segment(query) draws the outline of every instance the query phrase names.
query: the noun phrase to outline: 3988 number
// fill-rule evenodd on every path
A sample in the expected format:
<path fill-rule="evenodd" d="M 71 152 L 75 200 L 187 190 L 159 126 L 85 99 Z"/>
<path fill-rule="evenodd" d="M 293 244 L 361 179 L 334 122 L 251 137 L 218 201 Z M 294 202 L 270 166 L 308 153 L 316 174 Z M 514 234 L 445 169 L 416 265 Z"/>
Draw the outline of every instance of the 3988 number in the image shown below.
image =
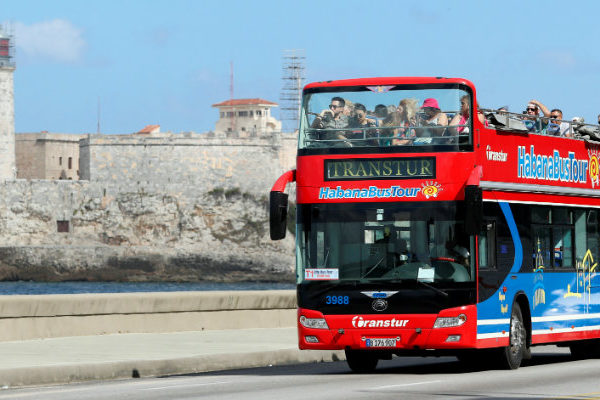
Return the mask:
<path fill-rule="evenodd" d="M 344 296 L 338 295 L 340 296 L 333 296 L 327 295 L 329 296 L 325 296 L 325 300 L 326 304 L 339 305 L 345 305 L 349 304 L 349 296 Z"/>

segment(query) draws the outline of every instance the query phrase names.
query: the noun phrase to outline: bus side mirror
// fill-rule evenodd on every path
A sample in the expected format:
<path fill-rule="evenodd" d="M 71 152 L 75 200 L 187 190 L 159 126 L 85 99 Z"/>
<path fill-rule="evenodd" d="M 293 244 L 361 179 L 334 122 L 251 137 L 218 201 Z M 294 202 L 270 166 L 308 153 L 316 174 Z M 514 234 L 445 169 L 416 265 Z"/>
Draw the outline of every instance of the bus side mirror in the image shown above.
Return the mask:
<path fill-rule="evenodd" d="M 465 188 L 465 230 L 467 234 L 474 235 L 480 233 L 483 222 L 483 212 L 482 191 L 479 186 L 471 185 L 467 185 Z"/>
<path fill-rule="evenodd" d="M 270 234 L 271 240 L 279 240 L 285 238 L 286 234 L 287 222 L 288 194 L 276 191 L 270 191 Z"/>

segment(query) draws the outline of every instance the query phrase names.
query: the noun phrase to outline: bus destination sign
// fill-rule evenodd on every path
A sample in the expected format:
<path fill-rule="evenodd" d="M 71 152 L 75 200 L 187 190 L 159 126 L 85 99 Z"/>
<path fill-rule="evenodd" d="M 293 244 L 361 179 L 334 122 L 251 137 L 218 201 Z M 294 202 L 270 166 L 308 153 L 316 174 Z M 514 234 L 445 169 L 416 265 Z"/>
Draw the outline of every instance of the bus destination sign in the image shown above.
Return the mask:
<path fill-rule="evenodd" d="M 416 179 L 435 178 L 435 157 L 412 157 L 410 158 L 381 158 L 359 159 L 333 159 L 325 160 L 325 181 L 357 180 L 374 179 Z"/>

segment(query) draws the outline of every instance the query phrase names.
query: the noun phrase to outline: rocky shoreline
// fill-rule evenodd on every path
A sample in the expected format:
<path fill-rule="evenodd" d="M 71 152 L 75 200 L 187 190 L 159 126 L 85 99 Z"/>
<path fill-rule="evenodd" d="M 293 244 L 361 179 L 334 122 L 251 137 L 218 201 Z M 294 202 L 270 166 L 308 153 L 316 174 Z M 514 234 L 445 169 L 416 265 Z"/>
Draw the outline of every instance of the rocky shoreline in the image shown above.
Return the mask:
<path fill-rule="evenodd" d="M 20 246 L 0 247 L 0 281 L 35 281 L 42 282 L 87 281 L 140 282 L 198 282 L 202 281 L 230 283 L 255 281 L 270 282 L 295 282 L 295 275 L 291 258 L 267 259 L 259 260 L 248 257 L 242 259 L 230 256 L 226 259 L 194 254 L 159 254 L 150 252 L 148 248 L 123 248 L 106 246 L 96 247 Z"/>

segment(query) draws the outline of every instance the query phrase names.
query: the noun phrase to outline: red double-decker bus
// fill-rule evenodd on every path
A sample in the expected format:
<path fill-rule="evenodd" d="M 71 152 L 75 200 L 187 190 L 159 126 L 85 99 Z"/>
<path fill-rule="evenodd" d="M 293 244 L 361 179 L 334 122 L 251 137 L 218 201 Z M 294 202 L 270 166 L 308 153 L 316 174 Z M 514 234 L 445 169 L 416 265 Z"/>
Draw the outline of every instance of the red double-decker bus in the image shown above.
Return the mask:
<path fill-rule="evenodd" d="M 466 79 L 393 77 L 315 82 L 304 87 L 296 170 L 283 174 L 271 191 L 271 238 L 280 239 L 286 235 L 287 184 L 296 181 L 296 245 L 299 348 L 304 349 L 345 349 L 348 364 L 353 371 L 372 371 L 380 360 L 396 355 L 455 355 L 464 360 L 484 359 L 512 369 L 519 367 L 523 359 L 530 357 L 530 346 L 551 343 L 569 347 L 576 356 L 600 355 L 600 286 L 596 272 L 599 254 L 600 173 L 598 159 L 600 148 L 595 135 L 581 137 L 573 126 L 558 130 L 562 122 L 499 112 L 478 111 L 475 87 Z"/>

